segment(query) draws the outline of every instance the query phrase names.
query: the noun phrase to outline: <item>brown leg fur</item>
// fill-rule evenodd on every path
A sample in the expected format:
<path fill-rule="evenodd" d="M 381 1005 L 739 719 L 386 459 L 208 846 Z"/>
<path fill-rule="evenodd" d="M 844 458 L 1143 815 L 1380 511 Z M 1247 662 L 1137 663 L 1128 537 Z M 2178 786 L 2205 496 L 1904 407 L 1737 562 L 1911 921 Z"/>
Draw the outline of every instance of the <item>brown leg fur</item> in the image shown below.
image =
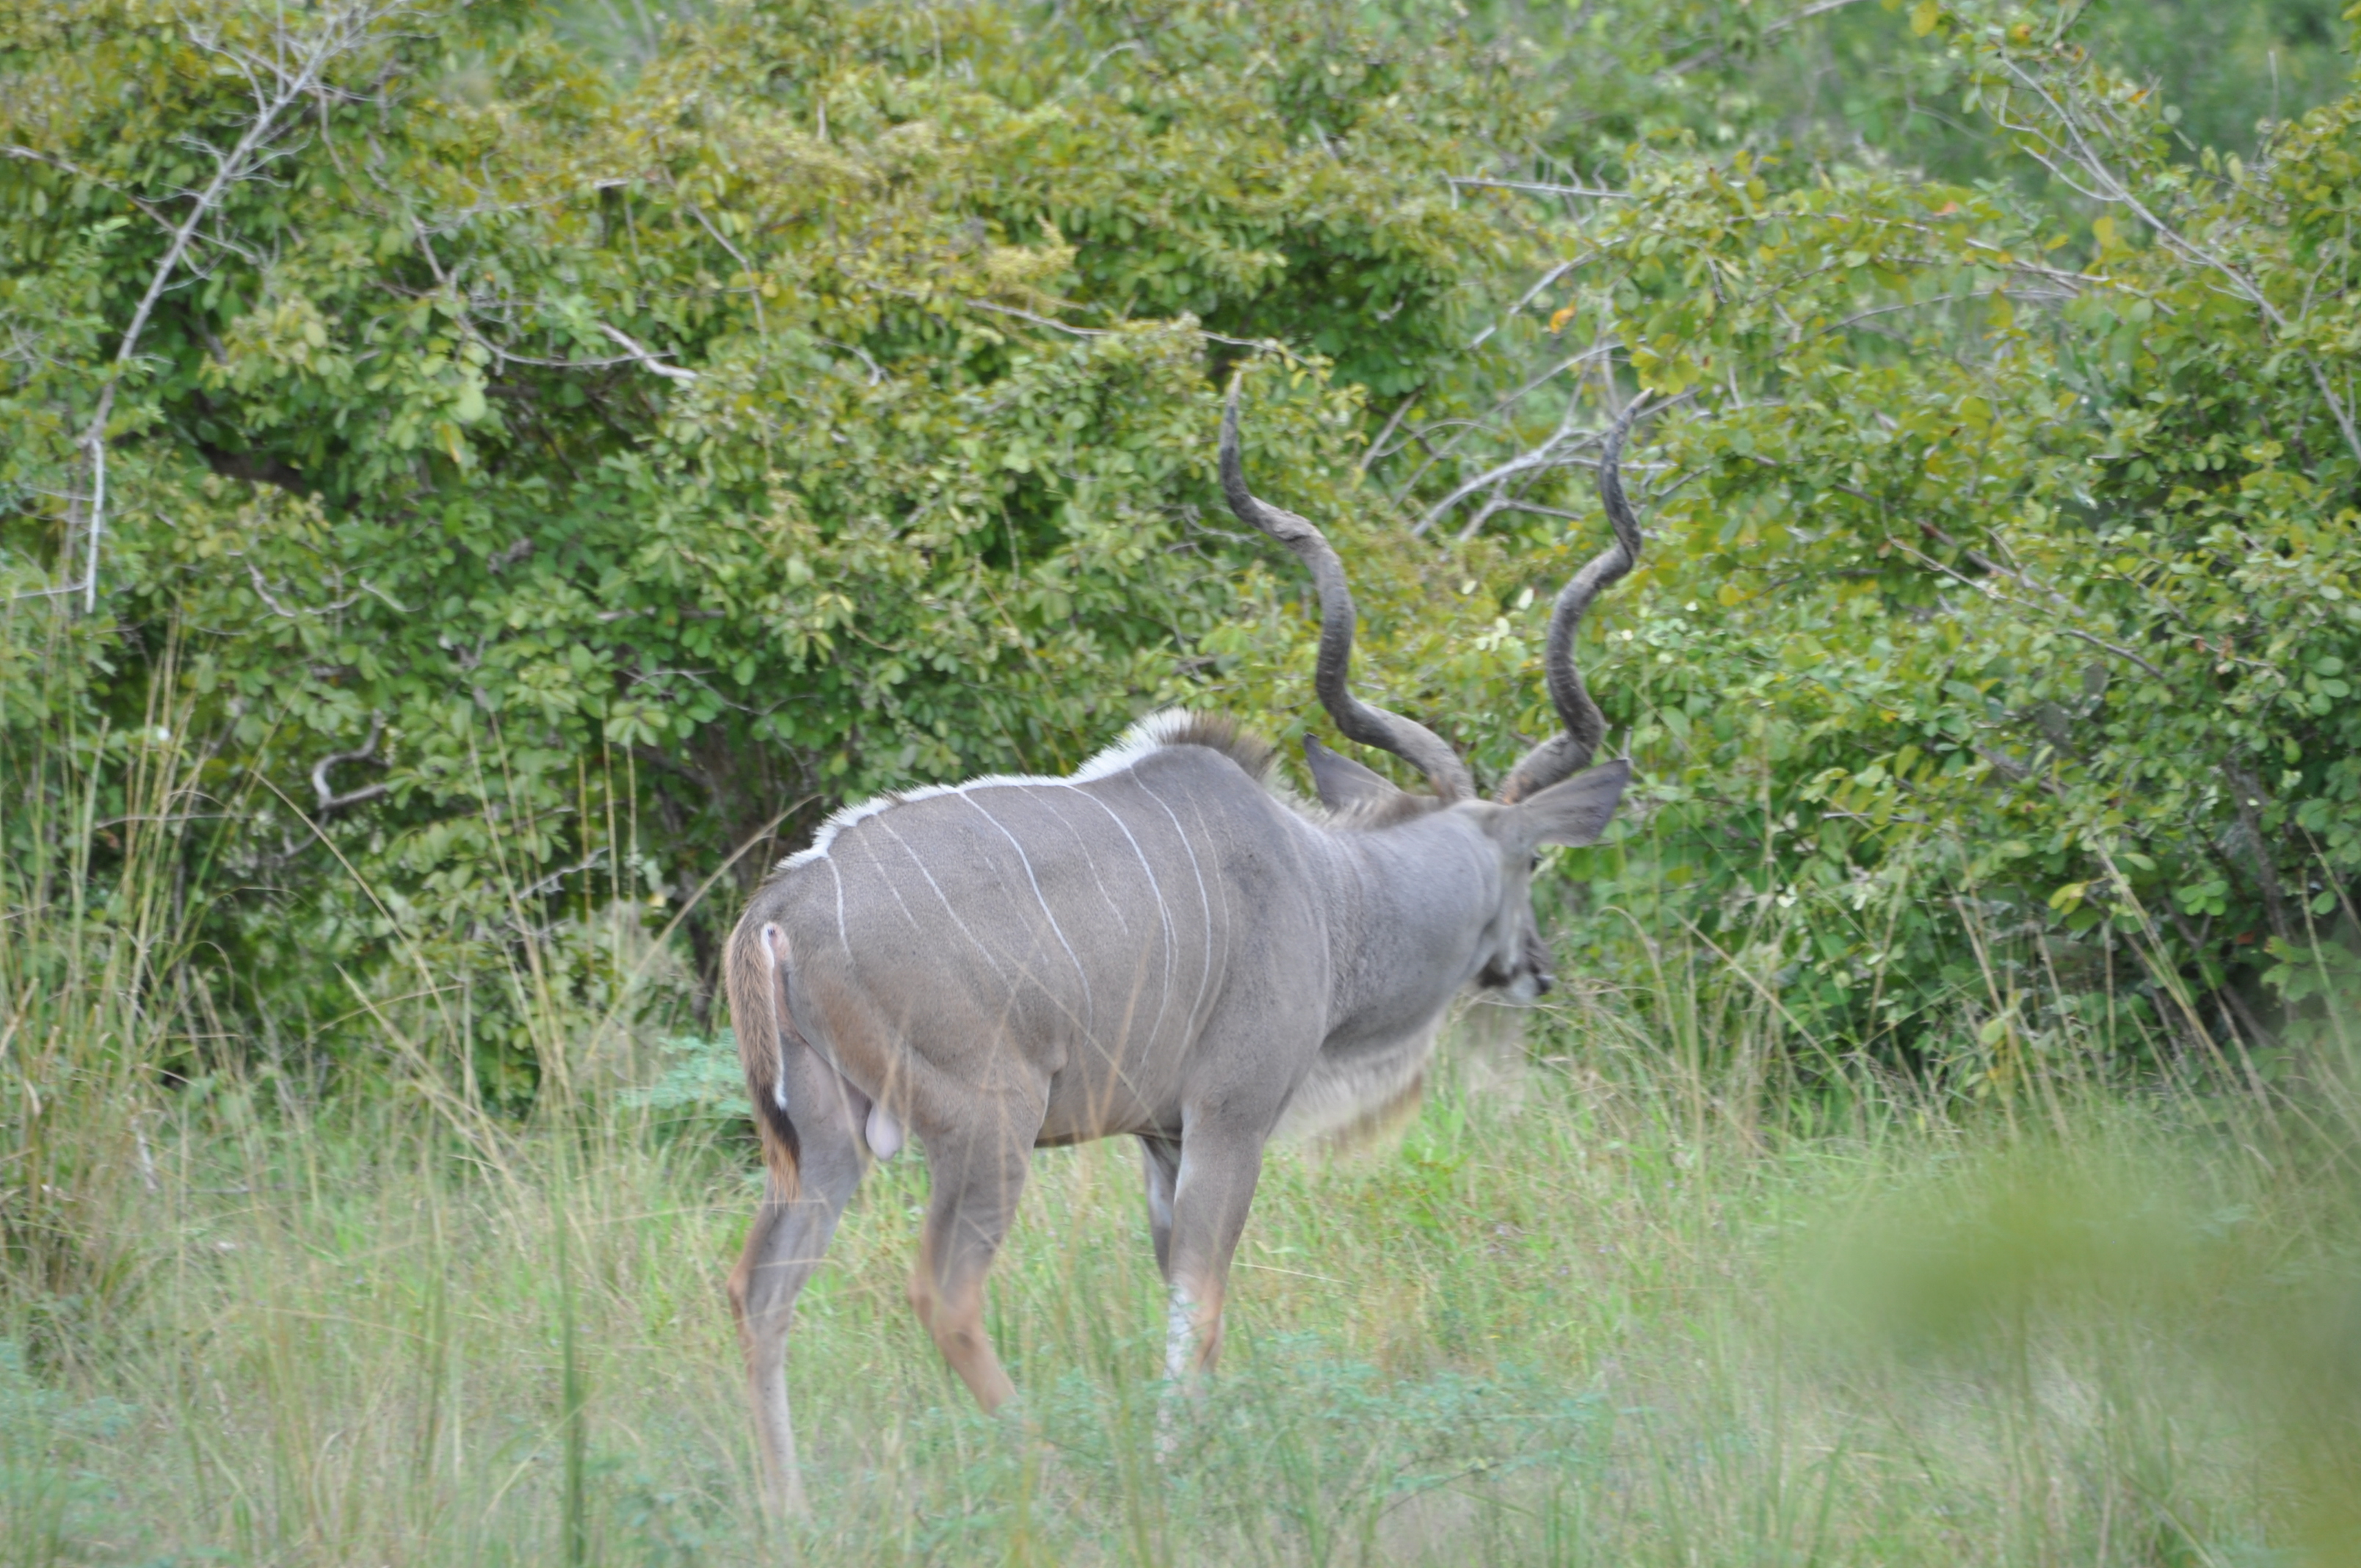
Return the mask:
<path fill-rule="evenodd" d="M 974 1129 L 926 1136 L 926 1153 L 932 1187 L 921 1252 L 909 1290 L 913 1308 L 945 1358 L 986 1411 L 994 1410 L 1016 1392 L 983 1330 L 984 1277 L 1013 1222 L 1029 1169 L 1032 1141 L 1039 1124 L 1038 1113 L 978 1116 Z"/>

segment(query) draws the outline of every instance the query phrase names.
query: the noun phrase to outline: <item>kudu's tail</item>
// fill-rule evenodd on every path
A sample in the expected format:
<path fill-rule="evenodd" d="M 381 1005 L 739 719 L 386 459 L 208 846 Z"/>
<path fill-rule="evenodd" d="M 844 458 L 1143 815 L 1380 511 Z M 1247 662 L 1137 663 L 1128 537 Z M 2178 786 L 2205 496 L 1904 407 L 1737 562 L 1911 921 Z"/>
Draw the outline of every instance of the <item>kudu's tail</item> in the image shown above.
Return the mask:
<path fill-rule="evenodd" d="M 732 933 L 726 951 L 725 980 L 731 1016 L 764 1161 L 782 1196 L 790 1201 L 798 1195 L 800 1140 L 789 1113 L 784 1078 L 785 1060 L 790 1048 L 805 1048 L 787 1008 L 786 988 L 788 952 L 785 933 L 750 910 Z"/>

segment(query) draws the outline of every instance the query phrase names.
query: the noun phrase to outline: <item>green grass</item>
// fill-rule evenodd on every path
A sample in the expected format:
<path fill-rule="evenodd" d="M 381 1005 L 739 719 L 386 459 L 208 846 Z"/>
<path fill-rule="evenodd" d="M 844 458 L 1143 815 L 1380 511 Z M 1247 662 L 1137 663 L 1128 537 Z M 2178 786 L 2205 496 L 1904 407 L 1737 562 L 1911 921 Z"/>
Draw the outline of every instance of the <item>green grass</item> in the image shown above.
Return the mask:
<path fill-rule="evenodd" d="M 1025 1215 L 994 1277 L 991 1327 L 1024 1391 L 1014 1414 L 983 1418 L 937 1358 L 903 1301 L 926 1178 L 909 1158 L 873 1172 L 801 1310 L 791 1375 L 818 1519 L 780 1530 L 755 1509 L 751 1436 L 720 1286 L 755 1190 L 742 1147 L 620 1108 L 518 1130 L 400 1100 L 305 1116 L 227 1083 L 151 1113 L 151 1170 L 62 1201 L 111 1264 L 80 1293 L 12 1289 L 0 1368 L 2 1563 L 2084 1563 L 2352 1562 L 2361 1539 L 2333 1510 L 2354 1476 L 2350 1212 L 2332 1168 L 2291 1168 L 2201 1100 L 2092 1099 L 2046 1118 L 1938 1117 L 1897 1096 L 1857 1097 L 1833 1127 L 1766 1124 L 1602 1021 L 1584 1058 L 1527 1066 L 1494 1048 L 1455 1058 L 1399 1145 L 1335 1158 L 1290 1150 L 1271 1163 L 1239 1261 L 1224 1370 L 1201 1402 L 1160 1399 L 1160 1305 L 1128 1146 L 1041 1154 Z"/>
<path fill-rule="evenodd" d="M 512 983 L 546 1073 L 542 1108 L 523 1123 L 485 1110 L 467 1075 L 469 1012 L 406 949 L 415 996 L 357 994 L 383 1039 L 324 1093 L 279 1042 L 237 1037 L 184 978 L 192 892 L 170 838 L 200 795 L 197 769 L 140 741 L 124 750 L 118 864 L 90 875 L 95 794 L 50 751 L 60 785 L 13 795 L 59 815 L 22 835 L 52 856 L 0 869 L 0 1564 L 829 1563 L 1707 1564 L 2347 1564 L 2361 1561 L 2361 1236 L 2353 1035 L 2334 1014 L 2263 1084 L 2233 1046 L 2185 1037 L 2150 1079 L 2123 1082 L 2056 1029 L 2002 1058 L 1963 1022 L 1954 1062 L 1911 1082 L 1837 1062 L 1796 1080 L 1765 979 L 1670 940 L 1631 986 L 1577 987 L 1520 1044 L 1488 1008 L 1455 1031 L 1415 1122 L 1360 1152 L 1281 1149 L 1270 1162 L 1234 1274 L 1224 1370 L 1198 1399 L 1159 1385 L 1163 1313 L 1129 1145 L 1045 1152 L 992 1287 L 989 1323 L 1023 1397 L 987 1420 L 942 1365 L 904 1301 L 927 1179 L 913 1157 L 873 1171 L 802 1305 L 790 1376 L 816 1519 L 781 1527 L 757 1508 L 751 1426 L 722 1290 L 756 1192 L 742 1123 L 717 1115 L 708 1056 L 661 1058 L 619 1016 L 575 1012 L 532 953 Z M 642 974 L 664 955 L 621 919 L 588 934 Z M 203 1057 L 219 1070 L 168 1080 L 158 1063 Z"/>

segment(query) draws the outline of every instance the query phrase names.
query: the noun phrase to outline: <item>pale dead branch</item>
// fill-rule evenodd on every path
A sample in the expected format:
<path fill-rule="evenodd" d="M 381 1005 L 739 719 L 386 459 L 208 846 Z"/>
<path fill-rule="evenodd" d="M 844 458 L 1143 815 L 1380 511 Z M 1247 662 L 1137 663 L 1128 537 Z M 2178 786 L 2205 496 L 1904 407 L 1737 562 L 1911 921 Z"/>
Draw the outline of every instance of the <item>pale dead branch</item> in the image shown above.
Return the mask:
<path fill-rule="evenodd" d="M 609 324 L 600 323 L 599 332 L 623 348 L 631 358 L 651 372 L 665 378 L 685 383 L 693 383 L 700 378 L 697 372 L 665 363 L 661 357 L 619 329 Z"/>
<path fill-rule="evenodd" d="M 2124 206 L 2155 235 L 2159 243 L 2183 260 L 2218 274 L 2235 296 L 2255 308 L 2268 324 L 2283 341 L 2296 339 L 2301 334 L 2259 286 L 2225 257 L 2200 244 L 2165 219 L 2102 156 L 2085 126 L 2070 106 L 2016 61 L 2004 59 L 2003 67 L 2020 86 L 2046 106 L 2063 133 L 2062 139 L 2043 126 L 2009 119 L 2004 110 L 1998 116 L 2004 127 L 2048 143 L 2048 148 L 2029 145 L 2026 150 L 2081 195 L 2103 203 Z M 2303 361 L 2352 454 L 2361 460 L 2361 429 L 2314 356 L 2302 354 Z M 2078 182 L 2059 164 L 2068 160 L 2084 178 Z"/>
<path fill-rule="evenodd" d="M 406 8 L 408 0 L 349 0 L 313 12 L 309 26 L 300 32 L 284 20 L 272 33 L 269 55 L 257 54 L 201 35 L 197 43 L 246 77 L 255 107 L 237 140 L 225 151 L 209 143 L 195 144 L 214 162 L 212 177 L 192 196 L 189 211 L 176 226 L 119 341 L 90 419 L 75 444 L 87 453 L 91 466 L 90 501 L 86 527 L 83 612 L 93 614 L 105 518 L 107 427 L 121 382 L 136 357 L 149 318 L 196 238 L 236 186 L 259 176 L 280 154 L 273 141 L 286 126 L 291 110 L 321 88 L 331 67 L 366 44 L 382 22 Z"/>
<path fill-rule="evenodd" d="M 318 799 L 318 816 L 323 818 L 339 810 L 388 795 L 391 786 L 380 781 L 340 795 L 333 790 L 328 775 L 335 767 L 348 762 L 382 762 L 376 751 L 383 728 L 382 714 L 372 714 L 368 735 L 359 750 L 333 753 L 320 759 L 309 775 Z"/>

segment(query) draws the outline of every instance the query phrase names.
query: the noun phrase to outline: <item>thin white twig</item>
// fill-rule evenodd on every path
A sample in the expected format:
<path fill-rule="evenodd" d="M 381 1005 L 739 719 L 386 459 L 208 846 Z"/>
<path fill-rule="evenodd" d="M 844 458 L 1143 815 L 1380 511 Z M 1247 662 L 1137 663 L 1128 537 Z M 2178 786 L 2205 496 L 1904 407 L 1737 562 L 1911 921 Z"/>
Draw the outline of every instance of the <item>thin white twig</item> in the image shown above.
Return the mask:
<path fill-rule="evenodd" d="M 1444 176 L 1446 183 L 1458 186 L 1516 191 L 1534 193 L 1618 200 L 1632 199 L 1630 192 L 1597 188 L 1550 182 L 1470 176 Z"/>
<path fill-rule="evenodd" d="M 1561 278 L 1579 266 L 1596 253 L 1587 251 L 1553 266 L 1525 292 L 1501 320 L 1488 326 L 1467 345 L 1470 350 L 1479 347 L 1510 321 L 1521 314 L 1542 293 Z"/>
<path fill-rule="evenodd" d="M 1441 518 L 1471 495 L 1490 487 L 1499 485 L 1519 475 L 1567 465 L 1561 458 L 1565 452 L 1594 444 L 1603 437 L 1603 430 L 1586 433 L 1581 442 L 1569 444 L 1562 434 L 1555 433 L 1540 446 L 1500 464 L 1463 483 L 1429 509 L 1411 531 L 1413 538 L 1423 534 Z"/>
<path fill-rule="evenodd" d="M 106 479 L 106 446 L 103 424 L 93 433 L 90 447 L 93 469 L 93 483 L 84 587 L 84 614 L 94 614 L 100 549 L 104 528 Z"/>
<path fill-rule="evenodd" d="M 1766 40 L 1817 16 L 1857 4 L 1860 0 L 1815 0 L 1801 10 L 1765 25 L 1758 36 L 1758 41 Z M 1729 52 L 1726 45 L 1715 45 L 1664 68 L 1663 75 L 1678 76 L 1717 61 Z"/>
<path fill-rule="evenodd" d="M 379 762 L 375 752 L 383 729 L 383 715 L 373 712 L 368 737 L 359 750 L 332 753 L 321 759 L 313 769 L 310 777 L 319 801 L 319 815 L 323 817 L 337 810 L 371 800 L 390 793 L 390 785 L 380 781 L 340 795 L 334 792 L 327 776 L 332 768 L 347 762 Z"/>
<path fill-rule="evenodd" d="M 333 60 L 355 47 L 378 21 L 403 8 L 407 0 L 382 5 L 350 5 L 332 16 L 298 52 L 292 66 L 285 60 L 291 41 L 283 27 L 274 37 L 282 60 L 269 67 L 278 87 L 268 91 L 247 62 L 216 44 L 212 52 L 230 57 L 247 77 L 257 112 L 226 155 L 208 144 L 203 149 L 215 160 L 214 174 L 176 228 L 126 326 L 90 419 L 76 444 L 90 454 L 93 481 L 84 590 L 85 614 L 94 610 L 100 548 L 104 530 L 106 429 L 122 378 L 135 357 L 151 313 L 174 277 L 200 228 L 212 217 L 230 189 L 273 160 L 268 144 L 289 108 L 312 93 Z"/>
<path fill-rule="evenodd" d="M 2004 60 L 2004 67 L 2022 86 L 2047 105 L 2067 135 L 2065 149 L 2100 189 L 2081 192 L 2094 200 L 2128 208 L 2166 247 L 2185 260 L 2220 273 L 2238 297 L 2254 307 L 2283 341 L 2297 336 L 2291 325 L 2256 282 L 2225 259 L 2187 237 L 2154 212 L 2106 163 L 2092 145 L 2079 120 L 2052 93 L 2015 60 Z M 2361 461 L 2361 430 L 2314 357 L 2305 353 L 2301 356 L 2354 457 Z M 2031 134 L 2049 135 L 2037 126 L 2016 126 Z M 2049 167 L 2049 161 L 2036 150 L 2034 155 Z"/>
<path fill-rule="evenodd" d="M 15 144 L 0 144 L 0 155 L 20 160 L 45 164 L 120 196 L 170 234 L 174 226 L 170 218 L 152 203 L 133 193 L 123 186 L 58 155 Z"/>
<path fill-rule="evenodd" d="M 657 356 L 618 328 L 602 323 L 598 327 L 602 334 L 623 348 L 631 358 L 652 372 L 666 378 L 686 383 L 697 381 L 700 378 L 697 372 L 664 363 Z"/>
<path fill-rule="evenodd" d="M 1893 542 L 1895 547 L 1907 556 L 1988 598 L 2030 610 L 2036 607 L 2002 592 L 1989 582 L 1974 579 L 1897 538 Z M 2136 652 L 2074 626 L 2058 626 L 2056 630 L 2133 663 L 2153 678 L 2162 682 L 2168 679 L 2163 671 Z M 2024 581 L 2017 574 L 2006 572 L 1975 552 L 1967 552 L 1977 564 L 2015 580 Z"/>
<path fill-rule="evenodd" d="M 1490 428 L 1490 422 L 1567 370 L 1609 359 L 1622 347 L 1619 340 L 1604 337 L 1585 352 L 1557 363 L 1497 400 L 1481 417 L 1470 420 L 1439 421 L 1419 428 L 1410 439 L 1421 440 L 1444 429 L 1457 429 L 1460 433 L 1438 448 L 1430 447 L 1428 457 L 1398 487 L 1398 493 L 1404 496 L 1433 467 L 1452 456 L 1469 434 Z"/>
<path fill-rule="evenodd" d="M 1115 335 L 1112 329 L 1095 329 L 1078 326 L 1018 308 L 970 298 L 962 298 L 961 302 L 973 309 L 1024 320 L 1032 323 L 1079 337 L 1092 337 Z"/>

